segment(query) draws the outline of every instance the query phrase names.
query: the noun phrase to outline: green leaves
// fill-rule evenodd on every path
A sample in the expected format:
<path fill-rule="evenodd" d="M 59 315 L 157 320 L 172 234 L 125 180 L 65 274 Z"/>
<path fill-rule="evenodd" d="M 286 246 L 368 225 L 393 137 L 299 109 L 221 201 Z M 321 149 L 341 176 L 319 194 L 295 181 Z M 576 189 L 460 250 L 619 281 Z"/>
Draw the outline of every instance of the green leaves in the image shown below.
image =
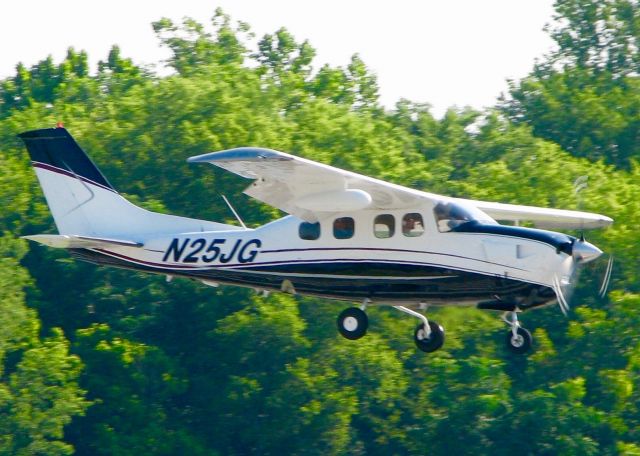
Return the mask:
<path fill-rule="evenodd" d="M 200 68 L 218 64 L 236 66 L 243 63 L 247 50 L 238 35 L 248 32 L 246 25 L 239 22 L 235 28 L 231 24 L 230 18 L 218 8 L 211 22 L 214 28 L 213 33 L 207 32 L 204 26 L 191 18 L 185 18 L 180 26 L 175 25 L 170 19 L 165 18 L 153 23 L 153 28 L 161 43 L 170 49 L 173 55 L 167 63 L 179 73 L 185 75 L 198 72 Z"/>
<path fill-rule="evenodd" d="M 640 61 L 637 50 L 640 38 L 637 25 L 640 18 L 640 12 L 636 2 L 628 0 L 558 0 L 555 4 L 557 14 L 555 22 L 547 27 L 558 46 L 543 62 L 537 63 L 531 75 L 518 82 L 511 82 L 510 97 L 503 105 L 503 109 L 512 121 L 531 125 L 536 135 L 556 142 L 572 154 L 596 160 L 603 159 L 620 167 L 629 168 L 633 159 L 638 159 L 640 151 L 638 144 L 638 115 L 640 104 L 640 80 L 638 76 Z"/>
<path fill-rule="evenodd" d="M 639 109 L 635 23 L 638 10 L 628 1 L 559 0 L 556 4 L 560 19 L 550 28 L 560 48 L 523 80 L 512 83 L 510 98 L 497 110 L 450 109 L 440 120 L 431 115 L 429 105 L 403 100 L 387 112 L 379 106 L 376 77 L 357 54 L 342 68 L 316 64 L 314 48 L 282 28 L 253 42 L 249 27 L 217 10 L 208 26 L 187 18 L 179 24 L 164 18 L 153 24 L 161 45 L 168 47 L 173 74 L 161 77 L 139 66 L 114 45 L 94 76 L 87 67 L 87 54 L 70 49 L 62 63 L 48 58 L 29 69 L 19 64 L 15 76 L 0 82 L 0 241 L 0 452 L 19 454 L 102 454 L 421 454 L 637 454 L 640 424 L 640 357 L 639 324 L 640 245 L 637 232 L 640 222 Z M 61 119 L 118 189 L 149 209 L 220 221 L 232 219 L 218 194 L 229 195 L 248 224 L 257 225 L 279 216 L 279 212 L 240 195 L 248 181 L 212 168 L 186 165 L 187 156 L 238 146 L 270 147 L 414 188 L 456 196 L 600 212 L 616 219 L 608 230 L 588 233 L 588 239 L 616 257 L 611 294 L 601 301 L 587 288 L 599 285 L 599 271 L 585 270 L 570 320 L 560 319 L 555 308 L 524 315 L 526 325 L 535 331 L 536 351 L 528 358 L 517 358 L 503 350 L 505 328 L 492 313 L 455 307 L 430 313 L 447 328 L 447 341 L 442 351 L 428 355 L 416 352 L 410 339 L 415 322 L 384 309 L 370 308 L 371 330 L 361 341 L 347 341 L 336 335 L 335 320 L 341 304 L 279 294 L 265 298 L 241 288 L 207 288 L 197 283 L 92 266 L 73 261 L 64 253 L 27 245 L 14 237 L 54 229 L 41 192 L 15 133 L 54 124 Z M 584 175 L 590 176 L 578 202 L 572 182 Z"/>
<path fill-rule="evenodd" d="M 85 391 L 79 388 L 77 381 L 83 364 L 78 357 L 69 353 L 69 344 L 61 330 L 53 328 L 49 337 L 41 338 L 39 321 L 35 312 L 26 307 L 24 289 L 32 284 L 27 272 L 19 266 L 18 259 L 24 255 L 25 247 L 23 243 L 5 235 L 0 240 L 0 336 L 0 437 L 0 452 L 7 454 L 71 454 L 74 448 L 64 441 L 63 428 L 70 423 L 72 417 L 82 415 L 90 403 L 84 399 Z"/>

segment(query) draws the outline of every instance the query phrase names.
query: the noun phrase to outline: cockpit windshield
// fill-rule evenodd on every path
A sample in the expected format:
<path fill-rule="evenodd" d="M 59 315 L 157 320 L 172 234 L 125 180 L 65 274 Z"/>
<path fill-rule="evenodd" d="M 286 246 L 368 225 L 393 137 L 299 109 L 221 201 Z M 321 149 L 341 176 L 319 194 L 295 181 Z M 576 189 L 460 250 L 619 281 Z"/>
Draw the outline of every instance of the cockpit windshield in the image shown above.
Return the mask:
<path fill-rule="evenodd" d="M 435 205 L 434 210 L 435 219 L 440 232 L 446 232 L 455 231 L 456 228 L 466 223 L 474 221 L 485 223 L 496 224 L 496 222 L 480 210 L 472 206 L 464 206 L 451 201 L 441 201 Z"/>

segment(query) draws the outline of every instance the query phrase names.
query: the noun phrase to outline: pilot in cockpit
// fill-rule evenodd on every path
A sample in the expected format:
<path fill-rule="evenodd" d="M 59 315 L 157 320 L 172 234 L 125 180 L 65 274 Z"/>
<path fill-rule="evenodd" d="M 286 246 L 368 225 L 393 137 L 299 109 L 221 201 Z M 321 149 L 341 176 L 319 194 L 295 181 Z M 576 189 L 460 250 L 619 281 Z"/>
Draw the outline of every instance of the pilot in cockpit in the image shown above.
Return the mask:
<path fill-rule="evenodd" d="M 438 228 L 440 232 L 448 232 L 465 223 L 473 220 L 473 216 L 462 207 L 450 202 L 439 202 L 434 208 L 434 213 Z"/>

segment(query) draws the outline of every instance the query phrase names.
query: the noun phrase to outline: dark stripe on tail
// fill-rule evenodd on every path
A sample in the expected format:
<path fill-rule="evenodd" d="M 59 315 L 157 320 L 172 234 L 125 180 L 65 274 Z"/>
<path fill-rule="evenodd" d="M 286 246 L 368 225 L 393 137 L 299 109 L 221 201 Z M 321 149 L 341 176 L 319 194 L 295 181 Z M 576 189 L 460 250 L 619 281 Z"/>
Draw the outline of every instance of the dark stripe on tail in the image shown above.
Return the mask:
<path fill-rule="evenodd" d="M 67 171 L 74 175 L 96 183 L 111 190 L 115 190 L 96 166 L 79 146 L 65 128 L 50 128 L 25 132 L 18 135 L 24 142 L 33 162 L 52 166 L 61 170 Z"/>
<path fill-rule="evenodd" d="M 39 168 L 43 169 L 70 177 L 78 179 L 89 184 L 92 184 L 99 187 L 112 192 L 117 193 L 113 188 L 105 186 L 96 182 L 74 173 L 63 169 L 58 168 L 54 166 L 42 163 L 36 161 L 32 161 L 32 166 L 35 168 Z"/>

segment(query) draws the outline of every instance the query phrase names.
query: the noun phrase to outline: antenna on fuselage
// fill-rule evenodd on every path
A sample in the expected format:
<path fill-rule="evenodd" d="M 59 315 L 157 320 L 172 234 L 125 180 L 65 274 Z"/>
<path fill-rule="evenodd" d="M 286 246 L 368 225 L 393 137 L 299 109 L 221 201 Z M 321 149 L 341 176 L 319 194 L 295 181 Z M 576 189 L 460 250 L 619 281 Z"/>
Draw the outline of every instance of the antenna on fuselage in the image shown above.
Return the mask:
<path fill-rule="evenodd" d="M 239 215 L 229 201 L 225 195 L 221 194 L 221 196 L 238 221 L 245 231 L 247 228 L 245 224 Z"/>

